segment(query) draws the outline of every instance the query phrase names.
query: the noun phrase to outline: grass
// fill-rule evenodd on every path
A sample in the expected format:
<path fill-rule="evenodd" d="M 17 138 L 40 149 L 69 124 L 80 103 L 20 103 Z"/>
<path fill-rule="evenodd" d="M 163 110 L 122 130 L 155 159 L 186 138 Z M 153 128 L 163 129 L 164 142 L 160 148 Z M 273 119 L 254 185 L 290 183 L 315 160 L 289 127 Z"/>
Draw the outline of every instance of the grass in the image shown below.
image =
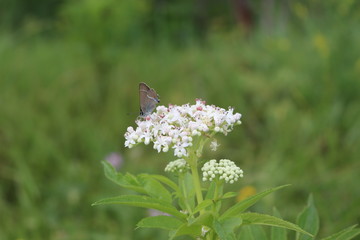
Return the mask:
<path fill-rule="evenodd" d="M 128 126 L 132 125 L 138 110 L 138 83 L 144 81 L 157 90 L 161 97 L 161 104 L 183 104 L 202 97 L 209 103 L 223 107 L 232 106 L 243 115 L 243 124 L 227 137 L 219 137 L 220 150 L 206 154 L 206 158 L 228 158 L 237 162 L 246 173 L 243 182 L 231 188 L 236 191 L 248 184 L 259 190 L 289 183 L 293 186 L 255 206 L 262 211 L 270 213 L 275 202 L 284 219 L 295 220 L 295 214 L 305 205 L 308 194 L 313 192 L 322 222 L 321 235 L 329 234 L 360 221 L 359 157 L 360 133 L 360 82 L 359 33 L 353 33 L 349 27 L 342 31 L 312 31 L 305 35 L 294 34 L 278 36 L 256 35 L 246 41 L 236 33 L 212 36 L 207 45 L 202 47 L 194 44 L 178 49 L 164 45 L 154 47 L 134 46 L 114 50 L 118 54 L 109 61 L 95 56 L 82 43 L 63 39 L 48 39 L 44 38 L 16 39 L 12 35 L 4 33 L 0 41 L 0 183 L 1 239 L 120 239 L 159 239 L 167 237 L 155 231 L 133 231 L 133 225 L 147 212 L 125 207 L 90 207 L 91 203 L 104 197 L 117 195 L 124 192 L 105 179 L 100 162 L 109 152 L 116 151 L 123 153 L 125 161 L 124 171 L 161 173 L 168 160 L 175 159 L 171 154 L 157 154 L 149 147 L 140 146 L 130 150 L 123 147 L 123 134 Z"/>

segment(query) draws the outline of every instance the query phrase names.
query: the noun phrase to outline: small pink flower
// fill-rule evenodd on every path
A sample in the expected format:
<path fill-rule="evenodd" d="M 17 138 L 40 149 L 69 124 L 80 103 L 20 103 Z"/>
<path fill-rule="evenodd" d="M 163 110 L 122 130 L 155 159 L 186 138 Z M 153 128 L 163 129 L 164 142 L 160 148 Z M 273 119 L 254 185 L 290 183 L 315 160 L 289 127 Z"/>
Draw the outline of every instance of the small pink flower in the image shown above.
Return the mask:
<path fill-rule="evenodd" d="M 120 169 L 123 164 L 123 160 L 122 156 L 119 153 L 113 152 L 109 154 L 105 157 L 105 160 L 111 164 L 117 171 Z"/>

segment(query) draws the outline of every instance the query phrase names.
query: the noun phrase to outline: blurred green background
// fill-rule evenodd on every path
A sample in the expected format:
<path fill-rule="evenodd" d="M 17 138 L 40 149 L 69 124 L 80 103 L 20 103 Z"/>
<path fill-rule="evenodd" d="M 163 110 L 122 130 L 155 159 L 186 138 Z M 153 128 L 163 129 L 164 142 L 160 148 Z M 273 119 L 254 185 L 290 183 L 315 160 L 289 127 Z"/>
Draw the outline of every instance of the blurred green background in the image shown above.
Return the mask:
<path fill-rule="evenodd" d="M 219 136 L 220 150 L 206 153 L 204 159 L 227 158 L 238 163 L 245 172 L 245 178 L 239 183 L 228 188 L 232 191 L 239 191 L 246 186 L 256 187 L 257 191 L 288 183 L 292 186 L 267 198 L 252 209 L 270 214 L 275 204 L 286 220 L 295 221 L 296 215 L 305 205 L 308 194 L 313 193 L 321 218 L 320 236 L 324 236 L 360 221 L 360 2 L 355 0 L 293 0 L 230 0 L 226 1 L 208 0 L 77 0 L 1 0 L 0 5 L 0 239 L 122 239 L 166 239 L 166 233 L 152 230 L 134 230 L 136 222 L 149 213 L 145 210 L 119 206 L 91 207 L 91 203 L 102 198 L 126 193 L 104 177 L 101 163 L 111 151 L 121 154 L 124 161 L 120 171 L 136 173 L 144 172 L 162 174 L 167 161 L 175 159 L 171 153 L 158 154 L 149 146 L 139 146 L 130 150 L 123 147 L 123 135 L 128 126 L 133 126 L 138 112 L 138 82 L 146 82 L 158 92 L 164 105 L 194 103 L 195 98 L 202 98 L 208 102 L 225 108 L 232 106 L 243 115 L 242 124 L 227 137 Z"/>

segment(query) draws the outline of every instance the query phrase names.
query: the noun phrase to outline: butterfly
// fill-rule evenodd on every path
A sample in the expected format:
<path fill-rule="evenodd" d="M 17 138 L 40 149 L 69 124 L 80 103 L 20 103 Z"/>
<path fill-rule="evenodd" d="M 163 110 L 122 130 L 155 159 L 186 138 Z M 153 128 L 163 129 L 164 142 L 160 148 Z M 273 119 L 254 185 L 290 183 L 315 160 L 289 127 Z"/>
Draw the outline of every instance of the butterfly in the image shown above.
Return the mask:
<path fill-rule="evenodd" d="M 158 104 L 160 101 L 159 96 L 154 89 L 151 88 L 146 84 L 142 82 L 140 84 L 139 82 L 139 87 L 140 107 L 140 115 L 141 117 L 145 117 L 151 114 L 154 109 L 155 109 L 157 103 Z"/>

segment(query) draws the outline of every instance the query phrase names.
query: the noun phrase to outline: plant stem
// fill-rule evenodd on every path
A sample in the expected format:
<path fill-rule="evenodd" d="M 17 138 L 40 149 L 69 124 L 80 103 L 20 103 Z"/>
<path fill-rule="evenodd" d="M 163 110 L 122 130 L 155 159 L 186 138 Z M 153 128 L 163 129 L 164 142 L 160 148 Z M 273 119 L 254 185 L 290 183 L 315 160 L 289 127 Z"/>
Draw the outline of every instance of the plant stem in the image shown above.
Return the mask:
<path fill-rule="evenodd" d="M 197 161 L 196 157 L 193 157 L 191 160 L 190 166 L 192 174 L 193 182 L 197 199 L 197 204 L 199 204 L 203 201 L 203 197 L 202 194 L 200 181 L 197 166 Z"/>
<path fill-rule="evenodd" d="M 217 217 L 218 213 L 216 209 L 217 204 L 219 204 L 218 199 L 219 201 L 219 195 L 220 197 L 223 193 L 222 185 L 223 185 L 222 181 L 217 179 L 216 182 L 216 184 L 214 192 L 214 200 L 216 201 L 212 208 L 212 210 L 215 217 L 216 215 Z"/>
<path fill-rule="evenodd" d="M 191 213 L 192 213 L 192 209 L 189 204 L 189 198 L 188 194 L 186 190 L 184 178 L 183 174 L 180 174 L 179 177 L 179 182 L 180 188 L 182 192 L 182 194 L 184 197 L 184 203 L 186 206 L 188 212 Z"/>

